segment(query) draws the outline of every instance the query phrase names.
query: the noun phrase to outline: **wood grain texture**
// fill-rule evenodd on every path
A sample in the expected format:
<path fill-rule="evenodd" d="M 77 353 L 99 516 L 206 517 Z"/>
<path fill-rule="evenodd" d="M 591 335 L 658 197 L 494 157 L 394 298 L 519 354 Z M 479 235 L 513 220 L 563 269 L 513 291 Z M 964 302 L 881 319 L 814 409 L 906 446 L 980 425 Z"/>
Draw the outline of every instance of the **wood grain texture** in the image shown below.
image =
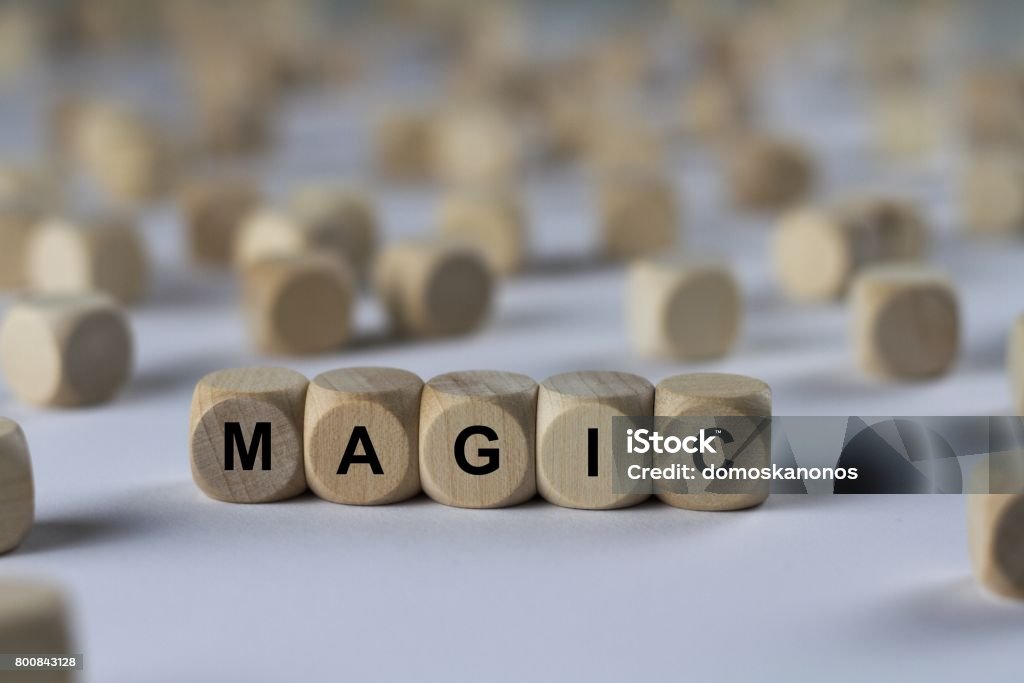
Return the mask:
<path fill-rule="evenodd" d="M 0 416 L 0 554 L 8 552 L 19 546 L 31 529 L 34 519 L 34 491 L 31 461 L 28 445 L 21 428 L 13 421 Z"/>
<path fill-rule="evenodd" d="M 30 238 L 27 256 L 27 275 L 29 284 L 34 290 L 42 292 L 77 293 L 95 291 L 107 293 L 124 305 L 139 303 L 147 291 L 149 280 L 149 265 L 142 239 L 134 225 L 122 216 L 99 215 L 75 219 L 49 219 L 41 223 Z"/>
<path fill-rule="evenodd" d="M 302 186 L 293 193 L 289 202 L 290 213 L 306 231 L 306 242 L 310 250 L 334 253 L 345 259 L 355 272 L 364 274 L 370 266 L 378 245 L 378 222 L 375 210 L 368 196 L 364 192 L 338 184 L 323 183 Z"/>
<path fill-rule="evenodd" d="M 1006 597 L 1024 600 L 1024 452 L 1016 452 L 993 454 L 978 464 L 972 472 L 968 485 L 967 508 L 968 541 L 974 575 L 982 585 L 993 592 Z"/>
<path fill-rule="evenodd" d="M 52 655 L 73 654 L 73 647 L 69 624 L 68 606 L 63 590 L 54 584 L 33 580 L 6 578 L 0 581 L 0 644 L 6 653 Z M 67 683 L 75 678 L 70 670 L 49 670 L 28 672 L 22 677 L 26 680 L 48 683 Z M 9 680 L 18 679 L 12 673 Z"/>
<path fill-rule="evenodd" d="M 603 253 L 611 259 L 627 259 L 650 255 L 673 247 L 679 242 L 680 228 L 678 202 L 675 192 L 667 178 L 659 174 L 645 173 L 615 173 L 604 177 L 601 182 L 599 192 L 600 233 Z"/>
<path fill-rule="evenodd" d="M 850 198 L 824 208 L 802 208 L 789 212 L 781 218 L 775 235 L 773 250 L 777 274 L 783 289 L 788 296 L 798 301 L 819 302 L 833 300 L 845 294 L 851 281 L 859 271 L 868 266 L 887 262 L 920 260 L 925 257 L 929 243 L 928 229 L 921 214 L 913 204 L 893 198 L 873 196 L 861 196 Z"/>
<path fill-rule="evenodd" d="M 389 244 L 381 253 L 375 265 L 373 281 L 376 291 L 389 315 L 393 329 L 402 336 L 435 337 L 465 334 L 478 328 L 485 322 L 493 305 L 495 277 L 482 253 L 473 246 L 447 240 L 411 240 Z"/>
<path fill-rule="evenodd" d="M 267 353 L 296 354 L 320 353 L 340 348 L 350 338 L 355 292 L 354 278 L 343 262 L 328 256 L 310 254 L 270 258 L 247 267 L 243 274 L 243 297 L 251 334 L 258 348 Z"/>
<path fill-rule="evenodd" d="M 562 373 L 546 379 L 539 387 L 537 413 L 537 484 L 540 495 L 552 503 L 566 507 L 582 509 L 615 509 L 636 505 L 649 497 L 647 493 L 616 493 L 614 489 L 614 466 L 612 442 L 612 419 L 618 416 L 652 416 L 654 406 L 654 386 L 646 379 L 627 373 L 599 371 Z M 597 476 L 589 476 L 589 429 L 598 429 Z"/>
<path fill-rule="evenodd" d="M 732 143 L 727 164 L 728 168 L 728 178 L 734 203 L 743 208 L 758 210 L 776 210 L 791 205 L 808 194 L 814 182 L 815 170 L 809 152 L 796 142 L 767 136 L 741 137 Z"/>
<path fill-rule="evenodd" d="M 657 384 L 655 391 L 655 415 L 662 417 L 688 416 L 701 417 L 771 417 L 771 389 L 766 383 L 750 377 L 721 373 L 695 373 L 669 377 Z M 704 493 L 681 493 L 662 490 L 657 493 L 659 499 L 672 506 L 689 509 L 714 511 L 735 510 L 757 506 L 767 499 L 769 492 L 769 482 L 765 480 L 708 483 L 698 480 L 687 483 L 691 485 L 704 486 Z M 770 436 L 762 434 L 745 449 L 735 464 L 744 467 L 765 467 L 771 464 Z M 758 421 L 752 419 L 749 424 L 730 421 L 728 427 L 737 443 L 741 443 L 752 434 Z M 707 491 L 711 486 L 715 487 L 712 492 Z M 708 462 L 710 466 L 720 462 Z"/>
<path fill-rule="evenodd" d="M 179 204 L 185 227 L 191 256 L 194 262 L 205 265 L 225 266 L 231 263 L 235 248 L 236 238 L 246 217 L 258 206 L 262 199 L 262 193 L 251 180 L 241 177 L 217 177 L 193 180 L 180 191 Z"/>
<path fill-rule="evenodd" d="M 627 320 L 634 347 L 642 354 L 653 357 L 695 360 L 721 357 L 729 352 L 738 338 L 743 311 L 740 288 L 730 270 L 720 265 L 695 263 L 676 258 L 638 260 L 630 266 L 627 288 Z"/>
<path fill-rule="evenodd" d="M 433 378 L 424 387 L 421 402 L 420 425 L 420 472 L 423 489 L 432 499 L 447 505 L 470 508 L 492 508 L 512 506 L 533 498 L 537 489 L 535 470 L 535 430 L 538 386 L 532 379 L 521 374 L 493 371 L 452 372 Z M 471 474 L 456 461 L 457 438 L 465 429 L 480 426 L 492 429 L 497 440 L 489 441 L 487 433 L 468 436 L 464 446 L 466 464 L 473 468 L 497 468 L 487 473 Z M 498 449 L 489 454 L 483 449 Z"/>
<path fill-rule="evenodd" d="M 303 423 L 308 381 L 299 373 L 284 368 L 236 368 L 211 373 L 200 380 L 193 395 L 190 417 L 190 449 L 192 475 L 199 488 L 211 498 L 228 502 L 249 503 L 273 502 L 293 497 L 307 490 L 303 454 Z M 225 424 L 238 422 L 247 447 L 252 447 L 257 423 L 269 423 L 271 440 L 270 469 L 264 470 L 258 453 L 252 470 L 243 470 L 236 450 L 233 470 L 225 470 Z"/>
<path fill-rule="evenodd" d="M 423 384 L 419 377 L 405 370 L 376 367 L 335 369 L 319 375 L 310 382 L 305 408 L 304 451 L 306 476 L 310 489 L 321 498 L 338 503 L 362 505 L 397 503 L 420 493 L 419 448 L 420 400 Z M 344 455 L 358 428 L 363 428 L 380 470 L 378 474 L 368 462 L 349 462 L 346 473 L 339 473 Z M 352 452 L 357 455 L 370 456 L 368 444 L 363 440 Z"/>
<path fill-rule="evenodd" d="M 489 188 L 462 189 L 448 195 L 439 208 L 439 223 L 441 232 L 451 238 L 464 240 L 473 244 L 482 251 L 494 272 L 503 275 L 511 274 L 521 269 L 526 258 L 528 237 L 525 211 L 519 199 L 512 191 Z"/>
<path fill-rule="evenodd" d="M 905 379 L 922 379 L 946 374 L 952 366 L 959 351 L 960 321 L 959 307 L 953 285 L 945 275 L 927 266 L 912 264 L 894 264 L 873 267 L 862 272 L 851 287 L 852 334 L 855 352 L 859 365 L 865 372 L 882 378 Z"/>
<path fill-rule="evenodd" d="M 53 407 L 69 407 L 98 404 L 111 400 L 126 384 L 132 372 L 134 342 L 128 318 L 109 296 L 93 294 L 48 294 L 30 295 L 12 304 L 0 329 L 0 362 L 11 390 L 21 400 L 34 405 Z"/>
<path fill-rule="evenodd" d="M 27 250 L 31 233 L 39 219 L 39 212 L 22 203 L 5 202 L 0 198 L 0 290 L 15 289 L 26 284 L 26 270 Z"/>

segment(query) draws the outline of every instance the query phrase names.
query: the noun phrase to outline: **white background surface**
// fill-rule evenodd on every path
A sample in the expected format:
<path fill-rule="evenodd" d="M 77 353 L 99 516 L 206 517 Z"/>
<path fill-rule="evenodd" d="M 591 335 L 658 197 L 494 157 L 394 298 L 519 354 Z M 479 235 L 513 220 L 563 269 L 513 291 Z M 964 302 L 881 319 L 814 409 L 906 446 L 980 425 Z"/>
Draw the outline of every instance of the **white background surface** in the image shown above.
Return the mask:
<path fill-rule="evenodd" d="M 958 282 L 965 324 L 962 357 L 950 377 L 920 385 L 882 384 L 862 378 L 852 364 L 843 306 L 797 309 L 777 296 L 767 262 L 769 221 L 728 212 L 708 158 L 687 149 L 674 164 L 685 201 L 689 249 L 729 260 L 743 281 L 748 306 L 743 335 L 734 355 L 698 366 L 642 361 L 630 349 L 623 325 L 623 270 L 587 265 L 594 224 L 585 179 L 569 171 L 536 178 L 527 186 L 539 261 L 572 266 L 538 268 L 502 288 L 491 326 L 470 338 L 430 343 L 399 343 L 382 339 L 380 312 L 368 297 L 359 310 L 360 342 L 342 353 L 309 359 L 266 359 L 251 352 L 230 275 L 188 272 L 173 206 L 148 212 L 144 224 L 157 264 L 152 297 L 132 315 L 139 351 L 134 383 L 113 405 L 58 413 L 20 406 L 0 385 L 0 412 L 22 423 L 32 448 L 38 492 L 37 524 L 23 548 L 0 560 L 0 573 L 59 580 L 74 598 L 77 637 L 89 681 L 482 680 L 843 680 L 977 676 L 990 681 L 1018 676 L 1024 611 L 983 594 L 970 576 L 961 496 L 775 497 L 757 511 L 698 514 L 656 504 L 615 512 L 571 511 L 537 501 L 507 510 L 473 511 L 448 508 L 423 499 L 381 508 L 341 507 L 310 497 L 264 506 L 237 506 L 207 500 L 190 481 L 187 446 L 188 407 L 194 382 L 207 371 L 251 363 L 285 364 L 309 375 L 345 365 L 392 365 L 430 376 L 457 369 L 492 368 L 524 372 L 538 379 L 567 370 L 608 368 L 636 372 L 652 379 L 693 370 L 741 372 L 762 378 L 773 386 L 775 414 L 882 415 L 1000 414 L 1012 410 L 1003 362 L 1006 332 L 1020 308 L 1024 243 L 963 243 L 958 236 L 953 156 L 939 155 L 921 167 L 880 171 L 845 97 L 789 99 L 773 112 L 779 129 L 801 131 L 818 150 L 827 149 L 821 196 L 864 185 L 892 187 L 923 201 L 938 234 L 935 258 Z M 276 192 L 307 176 L 352 175 L 362 157 L 358 95 L 311 97 L 288 106 L 284 151 L 267 180 Z M 391 236 L 427 231 L 437 198 L 425 189 L 375 189 L 385 230 Z M 39 125 L 36 89 L 5 113 L 6 131 Z M 7 155 L 26 154 L 33 137 L 8 134 Z M 833 93 L 823 76 L 820 93 Z"/>

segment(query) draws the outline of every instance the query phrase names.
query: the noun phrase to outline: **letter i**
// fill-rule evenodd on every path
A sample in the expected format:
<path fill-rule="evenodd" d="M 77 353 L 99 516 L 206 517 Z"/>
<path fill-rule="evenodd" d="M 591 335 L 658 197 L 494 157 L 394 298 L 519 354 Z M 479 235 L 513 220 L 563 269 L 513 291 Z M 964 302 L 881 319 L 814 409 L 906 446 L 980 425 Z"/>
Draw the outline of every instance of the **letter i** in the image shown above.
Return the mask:
<path fill-rule="evenodd" d="M 599 432 L 597 428 L 588 428 L 588 468 L 587 477 L 598 477 L 598 440 Z M 631 429 L 627 434 L 631 434 Z"/>

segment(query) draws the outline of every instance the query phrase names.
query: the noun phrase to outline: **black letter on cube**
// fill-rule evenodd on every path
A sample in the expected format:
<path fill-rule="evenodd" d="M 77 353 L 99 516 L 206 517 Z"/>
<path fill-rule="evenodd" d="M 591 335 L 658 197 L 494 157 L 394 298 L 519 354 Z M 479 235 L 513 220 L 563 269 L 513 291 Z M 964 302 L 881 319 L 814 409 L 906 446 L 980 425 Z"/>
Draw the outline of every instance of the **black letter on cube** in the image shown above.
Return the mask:
<path fill-rule="evenodd" d="M 337 471 L 337 475 L 343 475 L 348 473 L 350 465 L 360 463 L 369 464 L 374 475 L 384 475 L 383 469 L 365 426 L 359 425 L 354 428 L 345 450 Z M 359 444 L 363 444 L 364 454 L 360 455 L 354 453 Z"/>
<path fill-rule="evenodd" d="M 225 427 L 225 471 L 234 470 L 234 456 L 236 449 L 242 453 L 240 457 L 243 470 L 249 471 L 254 468 L 258 448 L 262 446 L 261 459 L 261 469 L 265 471 L 271 470 L 271 422 L 258 422 L 255 427 L 251 446 L 246 448 L 240 422 L 226 422 Z"/>
<path fill-rule="evenodd" d="M 498 441 L 498 436 L 494 430 L 485 426 L 478 425 L 469 427 L 460 432 L 456 439 L 454 447 L 454 454 L 457 463 L 462 470 L 471 475 L 485 475 L 495 472 L 499 467 L 499 448 L 482 448 L 478 450 L 478 455 L 487 459 L 487 463 L 483 465 L 474 465 L 468 462 L 465 452 L 465 444 L 472 435 L 481 435 L 491 442 Z"/>

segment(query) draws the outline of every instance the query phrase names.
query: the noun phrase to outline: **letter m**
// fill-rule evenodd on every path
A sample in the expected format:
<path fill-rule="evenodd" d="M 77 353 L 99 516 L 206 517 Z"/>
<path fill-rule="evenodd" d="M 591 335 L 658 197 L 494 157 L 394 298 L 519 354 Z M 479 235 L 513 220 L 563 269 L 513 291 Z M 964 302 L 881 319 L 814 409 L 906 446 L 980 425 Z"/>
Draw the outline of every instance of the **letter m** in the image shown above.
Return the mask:
<path fill-rule="evenodd" d="M 248 471 L 254 469 L 257 453 L 261 448 L 261 470 L 271 470 L 271 422 L 258 422 L 255 427 L 250 445 L 246 447 L 240 422 L 226 422 L 225 427 L 225 456 L 224 467 L 226 471 L 235 470 L 234 461 L 235 451 L 239 450 L 242 469 Z"/>

